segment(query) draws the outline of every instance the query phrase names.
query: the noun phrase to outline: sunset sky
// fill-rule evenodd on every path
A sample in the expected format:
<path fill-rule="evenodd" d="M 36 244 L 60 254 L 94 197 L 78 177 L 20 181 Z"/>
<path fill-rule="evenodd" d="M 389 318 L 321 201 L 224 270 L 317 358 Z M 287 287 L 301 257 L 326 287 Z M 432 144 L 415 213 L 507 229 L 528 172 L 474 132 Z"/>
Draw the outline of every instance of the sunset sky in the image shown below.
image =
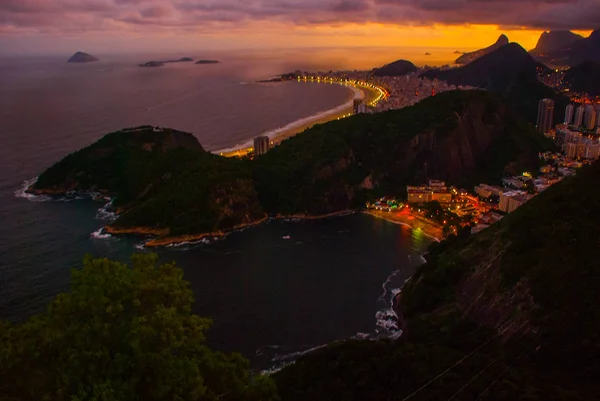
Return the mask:
<path fill-rule="evenodd" d="M 490 45 L 502 32 L 528 49 L 533 48 L 542 30 L 570 29 L 587 36 L 591 30 L 600 27 L 600 0 L 0 0 L 0 53 L 62 53 L 81 49 L 93 53 L 136 51 L 191 50 L 211 50 L 313 47 L 399 47 L 403 46 L 438 47 L 466 50 Z"/>

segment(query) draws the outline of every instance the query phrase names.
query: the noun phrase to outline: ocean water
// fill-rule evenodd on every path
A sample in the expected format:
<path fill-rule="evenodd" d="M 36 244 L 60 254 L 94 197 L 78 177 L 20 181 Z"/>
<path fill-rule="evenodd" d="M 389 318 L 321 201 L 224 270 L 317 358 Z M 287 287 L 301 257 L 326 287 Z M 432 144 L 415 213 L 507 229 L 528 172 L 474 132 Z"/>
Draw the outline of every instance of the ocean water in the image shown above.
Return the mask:
<path fill-rule="evenodd" d="M 19 321 L 43 310 L 55 294 L 68 289 L 70 269 L 79 267 L 85 253 L 124 261 L 140 248 L 138 239 L 97 236 L 107 217 L 97 212 L 103 204 L 82 198 L 55 200 L 23 197 L 22 186 L 60 158 L 100 138 L 103 134 L 125 127 L 146 124 L 165 126 L 192 132 L 209 151 L 235 145 L 255 136 L 347 102 L 354 94 L 348 88 L 337 85 L 293 83 L 256 84 L 251 82 L 293 69 L 285 63 L 238 59 L 218 65 L 171 64 L 161 68 L 138 68 L 135 63 L 153 58 L 136 60 L 108 59 L 93 64 L 71 65 L 54 58 L 0 60 L 0 319 Z M 158 250 L 161 260 L 178 262 L 191 284 L 196 298 L 194 312 L 215 319 L 207 338 L 213 346 L 226 351 L 240 351 L 262 369 L 287 360 L 290 356 L 332 341 L 352 337 L 397 335 L 389 308 L 392 295 L 413 272 L 429 240 L 412 230 L 361 214 L 317 221 L 276 221 L 229 235 L 226 239 L 211 243 Z"/>

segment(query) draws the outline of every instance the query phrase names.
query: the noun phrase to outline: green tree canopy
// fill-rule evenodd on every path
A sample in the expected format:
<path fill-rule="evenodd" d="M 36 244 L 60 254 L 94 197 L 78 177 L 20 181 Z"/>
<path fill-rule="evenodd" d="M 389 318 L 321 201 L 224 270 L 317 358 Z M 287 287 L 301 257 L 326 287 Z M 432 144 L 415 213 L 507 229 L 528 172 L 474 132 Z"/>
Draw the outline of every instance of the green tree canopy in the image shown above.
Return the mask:
<path fill-rule="evenodd" d="M 204 332 L 209 328 L 211 321 L 191 313 L 193 295 L 188 283 L 183 278 L 183 271 L 174 264 L 158 264 L 156 254 L 139 254 L 132 257 L 131 266 L 106 259 L 96 259 L 86 256 L 81 270 L 73 270 L 70 292 L 61 294 L 51 303 L 46 313 L 33 317 L 21 324 L 0 323 L 0 398 L 10 400 L 170 400 L 276 400 L 276 391 L 271 379 L 250 373 L 248 361 L 238 354 L 225 354 L 213 351 L 206 346 Z"/>

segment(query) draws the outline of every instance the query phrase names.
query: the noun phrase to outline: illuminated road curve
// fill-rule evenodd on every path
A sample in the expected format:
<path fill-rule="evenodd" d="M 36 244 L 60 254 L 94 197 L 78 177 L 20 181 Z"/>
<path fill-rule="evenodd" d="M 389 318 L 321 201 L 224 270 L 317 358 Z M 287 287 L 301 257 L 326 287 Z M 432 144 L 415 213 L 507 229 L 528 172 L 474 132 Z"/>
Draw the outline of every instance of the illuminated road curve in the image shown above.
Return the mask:
<path fill-rule="evenodd" d="M 381 101 L 388 97 L 389 93 L 382 87 L 368 82 L 352 80 L 344 80 L 325 77 L 298 77 L 297 82 L 316 82 L 345 85 L 343 86 L 349 86 L 361 89 L 365 89 L 377 92 L 377 96 L 366 105 L 370 107 L 374 107 Z M 221 156 L 232 157 L 241 157 L 253 152 L 252 146 L 247 148 L 240 149 L 226 153 L 220 153 Z M 347 114 L 332 116 L 331 121 L 337 119 L 345 118 L 353 115 L 353 113 L 347 113 Z M 276 145 L 272 140 L 270 145 Z"/>

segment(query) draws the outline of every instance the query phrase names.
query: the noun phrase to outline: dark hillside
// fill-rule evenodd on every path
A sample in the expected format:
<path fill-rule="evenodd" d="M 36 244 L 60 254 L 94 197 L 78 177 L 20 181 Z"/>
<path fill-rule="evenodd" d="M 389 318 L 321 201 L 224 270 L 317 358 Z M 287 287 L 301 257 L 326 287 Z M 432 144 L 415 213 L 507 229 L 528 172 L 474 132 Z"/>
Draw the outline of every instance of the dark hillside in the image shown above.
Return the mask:
<path fill-rule="evenodd" d="M 432 246 L 426 263 L 403 289 L 399 309 L 402 313 L 406 331 L 398 342 L 350 342 L 334 345 L 305 357 L 275 375 L 283 401 L 300 400 L 304 396 L 316 400 L 380 400 L 399 399 L 430 400 L 436 399 L 486 400 L 598 400 L 600 392 L 597 374 L 600 368 L 600 277 L 598 270 L 600 255 L 600 215 L 595 211 L 600 201 L 600 162 L 538 196 L 494 226 L 470 237 L 452 239 Z"/>

